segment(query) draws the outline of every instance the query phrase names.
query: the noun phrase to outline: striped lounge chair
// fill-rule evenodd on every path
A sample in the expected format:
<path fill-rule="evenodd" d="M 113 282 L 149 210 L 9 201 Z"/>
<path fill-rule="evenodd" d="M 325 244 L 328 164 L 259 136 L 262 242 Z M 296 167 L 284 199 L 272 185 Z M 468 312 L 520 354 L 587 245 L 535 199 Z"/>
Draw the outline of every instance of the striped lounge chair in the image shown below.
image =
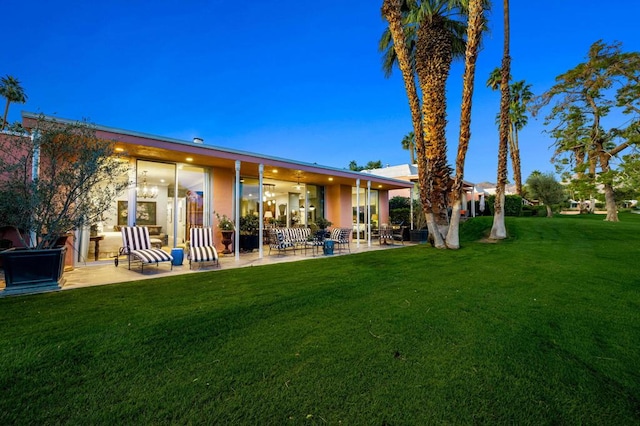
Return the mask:
<path fill-rule="evenodd" d="M 193 262 L 213 262 L 215 266 L 220 266 L 218 254 L 214 246 L 212 230 L 209 226 L 205 228 L 190 228 L 189 253 L 188 255 L 190 268 L 191 270 Z"/>
<path fill-rule="evenodd" d="M 154 263 L 158 266 L 160 262 L 170 262 L 172 270 L 173 264 L 173 257 L 169 254 L 162 250 L 157 248 L 152 248 L 150 240 L 148 228 L 136 226 L 132 227 L 122 226 L 121 231 L 123 242 L 123 246 L 120 250 L 119 255 L 127 255 L 128 259 L 128 266 L 130 270 L 132 260 L 141 262 L 141 272 L 143 272 L 144 265 Z M 118 266 L 118 256 L 115 259 L 115 265 Z"/>

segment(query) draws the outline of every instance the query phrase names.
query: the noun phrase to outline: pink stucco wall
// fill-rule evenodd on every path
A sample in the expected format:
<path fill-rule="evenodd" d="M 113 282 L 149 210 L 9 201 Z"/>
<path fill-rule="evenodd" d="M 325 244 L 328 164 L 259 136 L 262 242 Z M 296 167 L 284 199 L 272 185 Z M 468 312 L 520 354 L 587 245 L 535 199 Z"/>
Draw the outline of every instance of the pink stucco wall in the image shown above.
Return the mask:
<path fill-rule="evenodd" d="M 214 212 L 221 216 L 225 215 L 233 220 L 233 195 L 235 176 L 235 170 L 217 168 L 213 170 L 213 202 L 211 208 Z M 217 248 L 222 249 L 225 247 L 221 244 L 222 236 L 219 228 L 217 218 L 214 214 L 213 220 L 214 240 Z"/>

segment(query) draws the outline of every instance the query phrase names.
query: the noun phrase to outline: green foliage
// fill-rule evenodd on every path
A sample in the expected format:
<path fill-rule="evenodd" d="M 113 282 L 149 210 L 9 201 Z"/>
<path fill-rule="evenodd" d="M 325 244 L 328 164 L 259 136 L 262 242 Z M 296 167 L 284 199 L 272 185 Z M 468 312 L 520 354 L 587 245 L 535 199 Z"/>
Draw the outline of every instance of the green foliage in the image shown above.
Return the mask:
<path fill-rule="evenodd" d="M 321 216 L 316 218 L 315 223 L 319 229 L 326 229 L 332 225 L 332 222 Z"/>
<path fill-rule="evenodd" d="M 111 208 L 115 199 L 129 184 L 127 177 L 128 162 L 120 158 L 114 150 L 114 142 L 100 139 L 96 136 L 94 127 L 86 122 L 59 122 L 40 116 L 34 131 L 34 143 L 29 137 L 13 136 L 0 139 L 0 149 L 4 155 L 0 157 L 0 173 L 3 183 L 0 189 L 0 224 L 35 233 L 38 249 L 52 247 L 59 236 L 88 224 L 99 221 L 104 213 Z M 34 156 L 34 144 L 40 152 L 39 178 L 31 180 L 31 166 Z"/>
<path fill-rule="evenodd" d="M 235 228 L 235 226 L 233 222 L 230 218 L 225 215 L 220 216 L 217 212 L 214 212 L 218 221 L 218 227 L 222 230 L 228 231 L 236 229 Z"/>
<path fill-rule="evenodd" d="M 512 216 L 516 217 L 521 216 L 522 206 L 522 197 L 518 195 L 506 195 L 504 208 L 505 216 Z M 493 215 L 494 209 L 495 195 L 490 195 L 486 197 L 486 205 L 490 211 L 490 215 Z"/>
<path fill-rule="evenodd" d="M 355 171 L 359 171 L 373 169 L 378 169 L 383 168 L 383 164 L 380 160 L 376 161 L 369 161 L 366 165 L 362 166 L 358 165 L 356 161 L 352 160 L 349 164 L 349 170 Z"/>
<path fill-rule="evenodd" d="M 535 216 L 542 217 L 546 216 L 546 207 L 541 205 L 534 206 L 530 205 L 523 205 L 522 207 L 521 216 L 526 217 L 531 216 Z M 559 210 L 560 205 L 556 205 L 554 211 Z"/>
<path fill-rule="evenodd" d="M 526 184 L 532 197 L 539 200 L 546 205 L 552 205 L 559 204 L 567 198 L 564 187 L 557 181 L 552 173 L 532 173 L 527 179 Z"/>
<path fill-rule="evenodd" d="M 389 210 L 405 208 L 409 209 L 410 207 L 410 198 L 407 197 L 395 196 L 389 200 Z"/>
<path fill-rule="evenodd" d="M 411 200 L 407 197 L 396 196 L 389 200 L 389 214 L 391 223 L 396 224 L 402 223 L 408 226 L 411 222 Z M 426 229 L 427 227 L 426 221 L 421 204 L 420 204 L 419 200 L 413 200 L 413 217 L 414 229 Z"/>
<path fill-rule="evenodd" d="M 248 214 L 248 215 L 240 217 L 239 222 L 239 229 L 241 234 L 246 235 L 257 235 L 258 231 L 259 231 L 260 221 L 258 216 L 254 214 Z"/>
<path fill-rule="evenodd" d="M 599 39 L 590 47 L 587 60 L 557 77 L 556 84 L 539 98 L 535 112 L 551 103 L 551 109 L 546 118 L 545 124 L 550 126 L 550 134 L 555 140 L 554 161 L 558 169 L 577 182 L 576 188 L 571 188 L 575 199 L 589 199 L 595 192 L 587 186 L 604 185 L 604 190 L 613 196 L 613 187 L 626 178 L 619 176 L 619 171 L 614 169 L 610 161 L 626 150 L 637 146 L 640 142 L 640 122 L 637 118 L 640 107 L 640 87 L 638 76 L 640 65 L 640 52 L 623 52 L 619 41 L 608 45 Z M 617 220 L 614 216 L 606 220 Z M 615 211 L 613 204 L 609 210 Z"/>

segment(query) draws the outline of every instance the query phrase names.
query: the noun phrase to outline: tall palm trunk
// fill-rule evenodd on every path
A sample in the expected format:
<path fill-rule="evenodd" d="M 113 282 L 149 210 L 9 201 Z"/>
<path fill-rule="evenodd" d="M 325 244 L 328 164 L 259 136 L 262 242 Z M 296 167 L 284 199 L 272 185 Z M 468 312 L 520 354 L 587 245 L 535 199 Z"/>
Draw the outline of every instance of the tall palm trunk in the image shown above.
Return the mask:
<path fill-rule="evenodd" d="M 426 189 L 430 204 L 426 212 L 429 231 L 434 239 L 434 246 L 438 248 L 445 248 L 444 237 L 448 227 L 447 201 L 446 194 L 450 178 L 446 158 L 446 83 L 453 58 L 451 38 L 445 27 L 443 17 L 435 16 L 429 21 L 423 21 L 418 30 L 418 41 L 416 47 L 416 70 L 423 96 L 422 115 L 427 164 L 427 174 L 431 179 L 426 184 Z"/>
<path fill-rule="evenodd" d="M 482 29 L 484 23 L 482 0 L 471 0 L 469 6 L 469 14 L 467 30 L 467 41 L 465 57 L 465 68 L 463 80 L 463 92 L 460 125 L 460 132 L 456 162 L 456 176 L 453 184 L 451 197 L 452 203 L 452 215 L 446 239 L 447 248 L 459 249 L 459 237 L 460 203 L 461 203 L 465 160 L 471 134 L 470 130 L 471 122 L 472 97 L 474 88 L 475 69 Z"/>
<path fill-rule="evenodd" d="M 510 149 L 514 181 L 516 189 L 516 194 L 522 195 L 522 184 L 521 167 L 521 163 L 519 149 L 518 131 L 514 123 L 512 123 L 513 130 L 512 134 L 512 138 L 513 142 Z"/>
<path fill-rule="evenodd" d="M 508 144 L 508 148 L 510 156 L 513 173 L 514 182 L 517 194 L 521 196 L 522 181 L 521 183 L 520 165 L 519 152 L 517 138 L 517 133 L 516 126 L 513 120 L 511 118 L 509 121 Z"/>
<path fill-rule="evenodd" d="M 431 178 L 430 172 L 427 161 L 421 112 L 420 99 L 418 95 L 415 81 L 414 72 L 411 65 L 409 54 L 409 50 L 406 44 L 404 30 L 402 25 L 401 0 L 383 0 L 382 13 L 389 24 L 389 30 L 392 36 L 399 67 L 402 73 L 411 113 L 413 128 L 415 136 L 415 145 L 417 153 L 418 174 L 420 191 L 420 198 L 423 209 L 428 221 L 431 203 L 429 190 Z"/>
<path fill-rule="evenodd" d="M 7 99 L 3 117 L 2 126 L 0 126 L 0 130 L 4 130 L 7 124 L 6 121 L 7 118 L 10 105 L 11 102 L 10 99 Z"/>
<path fill-rule="evenodd" d="M 508 145 L 510 97 L 509 90 L 510 62 L 509 17 L 509 0 L 503 0 L 504 10 L 504 34 L 503 57 L 501 69 L 501 84 L 500 88 L 501 92 L 500 120 L 498 162 L 497 181 L 496 195 L 494 205 L 494 218 L 490 236 L 493 239 L 503 239 L 507 236 L 506 232 L 504 208 L 506 179 L 507 179 L 507 167 Z"/>

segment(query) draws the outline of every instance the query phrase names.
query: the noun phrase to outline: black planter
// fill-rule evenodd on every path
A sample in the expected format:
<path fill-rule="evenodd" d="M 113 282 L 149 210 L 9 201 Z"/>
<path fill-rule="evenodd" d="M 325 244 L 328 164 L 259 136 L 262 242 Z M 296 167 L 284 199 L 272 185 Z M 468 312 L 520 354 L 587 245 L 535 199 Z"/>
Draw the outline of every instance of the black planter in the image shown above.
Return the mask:
<path fill-rule="evenodd" d="M 428 240 L 428 230 L 426 229 L 423 229 L 419 230 L 411 230 L 410 233 L 410 241 L 413 242 L 422 243 L 426 243 Z"/>
<path fill-rule="evenodd" d="M 0 292 L 0 296 L 19 294 L 35 293 L 59 290 L 64 283 L 63 277 L 66 246 L 52 249 L 40 250 L 34 250 L 23 248 L 13 248 L 0 253 L 3 259 L 4 271 L 6 286 L 4 290 Z"/>
<path fill-rule="evenodd" d="M 242 235 L 242 233 L 239 237 L 239 245 L 241 251 L 251 251 L 255 249 L 259 249 L 259 235 Z"/>

